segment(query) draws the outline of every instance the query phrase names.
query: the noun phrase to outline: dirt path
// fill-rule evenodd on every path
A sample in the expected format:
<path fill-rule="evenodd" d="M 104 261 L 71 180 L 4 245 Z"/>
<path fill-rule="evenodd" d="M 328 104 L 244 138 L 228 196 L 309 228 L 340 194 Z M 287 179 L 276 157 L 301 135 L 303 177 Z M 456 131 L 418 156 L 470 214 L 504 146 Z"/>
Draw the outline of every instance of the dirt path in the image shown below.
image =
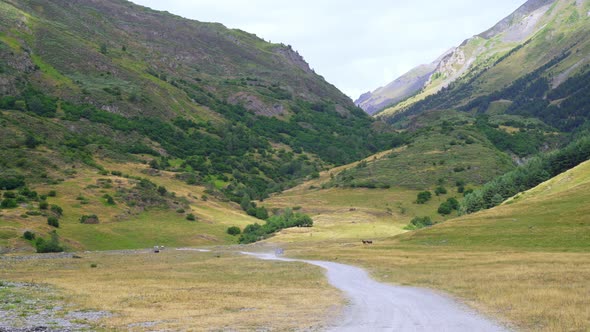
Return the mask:
<path fill-rule="evenodd" d="M 324 268 L 330 284 L 344 292 L 349 298 L 351 303 L 346 309 L 343 317 L 338 324 L 329 328 L 330 331 L 446 331 L 450 332 L 461 331 L 494 331 L 503 332 L 508 330 L 459 304 L 450 298 L 425 289 L 410 287 L 395 286 L 376 282 L 363 269 L 343 264 L 322 261 L 300 260 L 278 257 L 273 254 L 264 254 L 243 252 L 243 254 L 254 256 L 260 259 L 293 262 L 303 262 Z"/>

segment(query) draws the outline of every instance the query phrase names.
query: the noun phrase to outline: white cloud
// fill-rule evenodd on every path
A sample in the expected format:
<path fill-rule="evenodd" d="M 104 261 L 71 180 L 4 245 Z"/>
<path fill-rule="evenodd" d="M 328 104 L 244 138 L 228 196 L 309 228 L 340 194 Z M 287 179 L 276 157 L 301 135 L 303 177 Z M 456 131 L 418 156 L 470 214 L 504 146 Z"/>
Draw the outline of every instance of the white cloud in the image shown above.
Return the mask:
<path fill-rule="evenodd" d="M 465 39 L 484 31 L 519 7 L 525 0 L 496 0 L 492 2 L 484 2 L 468 0 L 416 0 L 412 1 L 402 0 L 302 0 L 296 1 L 256 0 L 245 1 L 241 0 L 131 0 L 139 4 L 201 21 L 219 22 L 231 28 L 238 28 L 255 34 L 264 39 L 291 45 L 302 54 L 316 71 L 354 99 L 361 93 L 383 86 L 419 64 L 431 62 L 446 50 L 461 43 Z"/>

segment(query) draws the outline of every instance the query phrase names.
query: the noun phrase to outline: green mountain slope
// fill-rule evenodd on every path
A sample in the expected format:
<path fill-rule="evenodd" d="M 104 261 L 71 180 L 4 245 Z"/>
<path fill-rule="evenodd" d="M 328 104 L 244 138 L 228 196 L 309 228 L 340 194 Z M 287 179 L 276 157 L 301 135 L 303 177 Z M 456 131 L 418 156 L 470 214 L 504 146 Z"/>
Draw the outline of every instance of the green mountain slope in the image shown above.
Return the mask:
<path fill-rule="evenodd" d="M 380 116 L 398 119 L 404 115 L 395 115 L 402 113 L 407 116 L 428 110 L 460 107 L 478 96 L 486 96 L 508 86 L 518 79 L 539 71 L 539 75 L 547 79 L 547 91 L 558 87 L 568 79 L 579 73 L 584 73 L 590 60 L 587 56 L 589 49 L 590 18 L 587 13 L 590 8 L 589 1 L 531 1 L 489 30 L 466 41 L 441 61 L 438 68 L 432 75 L 419 94 L 383 111 Z M 496 101 L 513 101 L 513 98 L 499 99 Z"/>
<path fill-rule="evenodd" d="M 388 158 L 369 163 L 368 167 L 350 171 L 332 181 L 332 185 L 345 186 L 377 187 L 402 185 L 413 188 L 433 188 L 438 181 L 450 184 L 460 181 L 475 184 L 483 184 L 514 166 L 525 163 L 533 155 L 561 147 L 588 130 L 590 115 L 589 100 L 590 56 L 590 1 L 552 1 L 530 0 L 514 13 L 489 30 L 468 40 L 439 60 L 438 67 L 421 90 L 411 97 L 378 114 L 377 117 L 393 125 L 412 142 L 407 149 Z"/>
<path fill-rule="evenodd" d="M 322 169 L 327 164 L 340 164 L 353 161 L 390 146 L 392 135 L 372 129 L 373 121 L 354 105 L 351 100 L 311 70 L 300 55 L 289 46 L 269 43 L 243 31 L 227 29 L 220 24 L 191 21 L 166 13 L 153 11 L 122 0 L 96 1 L 25 1 L 8 0 L 0 2 L 0 104 L 2 122 L 7 130 L 3 131 L 1 171 L 14 171 L 35 181 L 42 181 L 40 175 L 52 174 L 43 158 L 54 160 L 54 169 L 73 161 L 91 164 L 96 158 L 107 157 L 129 160 L 138 152 L 152 156 L 154 168 L 174 170 L 191 183 L 210 183 L 225 188 L 231 198 L 237 200 L 246 193 L 252 198 L 262 198 Z M 22 158 L 42 169 L 17 164 Z"/>

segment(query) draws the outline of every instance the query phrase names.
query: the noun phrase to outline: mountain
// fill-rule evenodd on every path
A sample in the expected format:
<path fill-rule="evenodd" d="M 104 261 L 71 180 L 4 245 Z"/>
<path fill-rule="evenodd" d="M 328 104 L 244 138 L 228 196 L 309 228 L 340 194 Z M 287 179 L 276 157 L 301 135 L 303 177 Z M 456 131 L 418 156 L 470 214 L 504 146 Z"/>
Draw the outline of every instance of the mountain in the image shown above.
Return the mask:
<path fill-rule="evenodd" d="M 553 65 L 550 71 L 544 73 L 551 76 L 551 83 L 554 88 L 581 70 L 588 60 L 584 52 L 588 46 L 588 12 L 589 6 L 587 1 L 567 2 L 569 1 L 530 0 L 509 16 L 487 31 L 468 39 L 435 62 L 438 66 L 420 88 L 413 86 L 414 94 L 401 102 L 397 100 L 390 103 L 391 107 L 381 107 L 382 111 L 379 116 L 388 118 L 420 101 L 445 89 L 462 85 L 469 85 L 471 97 L 493 92 L 507 85 L 513 81 L 538 69 L 564 52 L 573 51 Z M 367 110 L 372 105 L 360 104 Z"/>
<path fill-rule="evenodd" d="M 586 135 L 590 126 L 590 56 L 590 1 L 529 1 L 508 17 L 487 31 L 471 38 L 436 61 L 436 68 L 421 88 L 416 88 L 415 81 L 403 86 L 404 77 L 388 86 L 414 91 L 413 95 L 376 115 L 380 119 L 392 124 L 398 131 L 406 135 L 407 146 L 385 158 L 372 161 L 334 176 L 327 185 L 350 187 L 377 187 L 400 186 L 418 189 L 432 189 L 439 183 L 453 184 L 459 182 L 481 185 L 516 166 L 526 163 L 535 154 L 560 148 L 576 137 Z M 365 95 L 365 106 L 382 97 Z"/>
<path fill-rule="evenodd" d="M 244 31 L 228 29 L 219 23 L 203 23 L 148 9 L 123 0 L 96 1 L 92 0 L 6 0 L 0 2 L 0 107 L 4 129 L 1 135 L 1 174 L 10 174 L 28 178 L 33 183 L 61 177 L 60 171 L 73 163 L 92 165 L 104 157 L 126 160 L 150 161 L 157 168 L 173 170 L 192 183 L 219 184 L 234 201 L 246 193 L 252 198 L 262 198 L 320 170 L 327 165 L 351 162 L 388 147 L 392 134 L 373 128 L 373 120 L 356 107 L 348 97 L 311 70 L 301 55 L 287 45 L 270 43 Z"/>
<path fill-rule="evenodd" d="M 372 92 L 368 92 L 360 96 L 354 103 L 370 114 L 374 115 L 388 106 L 395 104 L 419 92 L 430 79 L 432 75 L 438 67 L 442 60 L 454 50 L 454 48 L 446 52 L 440 57 L 431 63 L 418 66 L 395 80 L 384 87 L 381 87 Z"/>

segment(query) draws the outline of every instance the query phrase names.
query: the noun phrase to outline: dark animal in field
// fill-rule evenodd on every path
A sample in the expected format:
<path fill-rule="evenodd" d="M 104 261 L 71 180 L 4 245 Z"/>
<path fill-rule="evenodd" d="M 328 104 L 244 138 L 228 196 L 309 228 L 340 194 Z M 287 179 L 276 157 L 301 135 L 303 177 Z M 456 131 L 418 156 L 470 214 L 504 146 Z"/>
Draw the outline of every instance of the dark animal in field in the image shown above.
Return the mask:
<path fill-rule="evenodd" d="M 365 244 L 373 244 L 373 240 L 362 240 L 362 243 Z"/>

